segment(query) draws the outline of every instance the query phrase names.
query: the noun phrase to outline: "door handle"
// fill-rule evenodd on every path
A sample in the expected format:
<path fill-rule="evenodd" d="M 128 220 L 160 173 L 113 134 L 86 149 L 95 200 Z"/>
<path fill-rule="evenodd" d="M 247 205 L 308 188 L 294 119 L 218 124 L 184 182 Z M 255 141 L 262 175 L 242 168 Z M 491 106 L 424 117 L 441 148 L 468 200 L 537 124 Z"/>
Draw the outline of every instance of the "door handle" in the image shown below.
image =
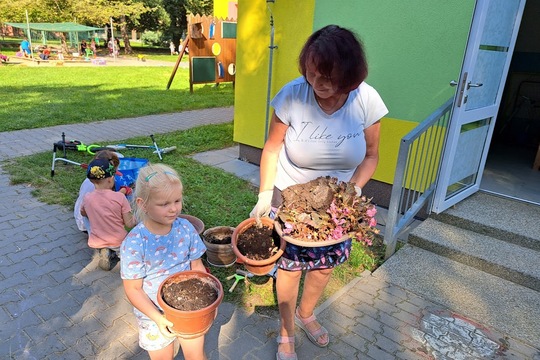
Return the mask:
<path fill-rule="evenodd" d="M 483 83 L 474 83 L 468 82 L 467 85 L 467 89 L 470 89 L 472 87 L 479 87 L 483 86 Z"/>
<path fill-rule="evenodd" d="M 453 87 L 457 86 L 458 84 L 459 83 L 454 80 L 453 80 L 451 81 L 450 81 L 449 85 Z"/>

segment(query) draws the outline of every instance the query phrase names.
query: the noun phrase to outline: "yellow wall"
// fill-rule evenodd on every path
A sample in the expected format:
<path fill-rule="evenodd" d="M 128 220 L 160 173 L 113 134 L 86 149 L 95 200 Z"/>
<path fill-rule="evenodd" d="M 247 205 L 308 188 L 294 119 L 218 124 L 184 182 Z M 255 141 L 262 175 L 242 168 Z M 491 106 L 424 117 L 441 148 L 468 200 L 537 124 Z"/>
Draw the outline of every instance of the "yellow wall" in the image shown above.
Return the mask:
<path fill-rule="evenodd" d="M 302 45 L 312 32 L 312 20 L 314 9 L 314 0 L 297 1 L 287 0 L 281 0 L 282 6 L 277 6 L 264 0 L 239 0 L 238 11 L 237 44 L 237 69 L 235 85 L 235 103 L 234 140 L 243 144 L 261 148 L 265 138 L 265 130 L 269 67 L 270 41 L 270 16 L 273 15 L 274 23 L 274 45 L 278 47 L 273 51 L 273 82 L 271 86 L 270 100 L 282 86 L 293 78 L 300 75 L 297 68 L 297 58 Z M 292 33 L 296 36 L 283 38 L 284 28 L 287 34 Z"/>
<path fill-rule="evenodd" d="M 236 3 L 239 1 L 229 0 L 214 0 L 214 10 L 213 15 L 218 18 L 222 18 L 224 19 L 229 17 L 228 11 L 229 7 L 229 3 L 233 2 Z"/>
<path fill-rule="evenodd" d="M 413 122 L 390 118 L 383 118 L 381 121 L 381 132 L 379 150 L 379 164 L 372 178 L 387 183 L 393 183 L 394 174 L 397 162 L 398 153 L 400 142 L 394 139 L 400 139 L 413 129 L 418 124 Z"/>

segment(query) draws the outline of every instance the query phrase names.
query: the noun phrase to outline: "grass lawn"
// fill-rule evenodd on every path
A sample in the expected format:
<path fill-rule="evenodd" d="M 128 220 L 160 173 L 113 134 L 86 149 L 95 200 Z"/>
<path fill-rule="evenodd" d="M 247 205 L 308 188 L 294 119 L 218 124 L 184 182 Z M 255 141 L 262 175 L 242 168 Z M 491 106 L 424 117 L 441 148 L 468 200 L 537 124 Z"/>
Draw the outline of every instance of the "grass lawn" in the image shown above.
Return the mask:
<path fill-rule="evenodd" d="M 4 88 L 0 95 L 0 132 L 67 124 L 91 122 L 101 120 L 157 114 L 215 107 L 232 106 L 234 99 L 232 83 L 224 83 L 217 87 L 213 84 L 194 85 L 194 93 L 189 92 L 189 69 L 179 68 L 169 90 L 165 90 L 174 65 L 171 61 L 171 67 L 129 67 L 119 66 L 57 67 L 38 67 L 0 66 L 0 77 Z"/>

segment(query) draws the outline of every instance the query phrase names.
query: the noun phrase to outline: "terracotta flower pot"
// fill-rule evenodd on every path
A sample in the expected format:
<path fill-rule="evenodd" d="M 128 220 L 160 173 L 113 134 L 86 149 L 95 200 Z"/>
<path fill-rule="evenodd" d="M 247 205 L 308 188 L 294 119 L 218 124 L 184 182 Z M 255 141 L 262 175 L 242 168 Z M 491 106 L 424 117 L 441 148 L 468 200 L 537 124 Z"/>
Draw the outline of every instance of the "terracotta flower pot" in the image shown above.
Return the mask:
<path fill-rule="evenodd" d="M 216 277 L 208 273 L 199 271 L 188 270 L 171 275 L 164 280 L 158 289 L 158 294 L 157 298 L 159 306 L 163 309 L 166 318 L 174 324 L 170 330 L 183 338 L 195 338 L 203 335 L 208 332 L 215 318 L 217 309 L 223 299 L 224 295 L 222 285 Z M 184 311 L 173 308 L 166 303 L 163 298 L 163 287 L 169 284 L 181 282 L 194 277 L 209 283 L 216 289 L 218 296 L 214 303 L 202 309 L 191 311 Z"/>
<path fill-rule="evenodd" d="M 207 249 L 206 254 L 208 263 L 213 266 L 220 267 L 227 267 L 233 265 L 236 261 L 237 257 L 233 250 L 231 242 L 225 243 L 214 243 L 208 240 L 215 239 L 220 239 L 231 238 L 234 231 L 234 227 L 222 226 L 210 228 L 204 231 L 202 238 Z"/>
<path fill-rule="evenodd" d="M 178 217 L 188 220 L 194 227 L 200 236 L 204 231 L 205 227 L 205 226 L 202 220 L 194 216 L 185 214 L 180 214 Z"/>
<path fill-rule="evenodd" d="M 248 218 L 240 223 L 235 229 L 232 236 L 232 244 L 233 250 L 239 260 L 243 263 L 247 270 L 255 275 L 266 275 L 272 270 L 276 262 L 283 253 L 286 245 L 286 243 L 281 237 L 279 248 L 277 252 L 267 259 L 259 260 L 250 259 L 240 252 L 237 245 L 238 243 L 238 237 L 250 227 L 253 226 L 257 226 L 256 219 L 254 218 Z M 273 229 L 274 223 L 272 219 L 266 217 L 260 219 L 263 225 L 270 227 Z"/>

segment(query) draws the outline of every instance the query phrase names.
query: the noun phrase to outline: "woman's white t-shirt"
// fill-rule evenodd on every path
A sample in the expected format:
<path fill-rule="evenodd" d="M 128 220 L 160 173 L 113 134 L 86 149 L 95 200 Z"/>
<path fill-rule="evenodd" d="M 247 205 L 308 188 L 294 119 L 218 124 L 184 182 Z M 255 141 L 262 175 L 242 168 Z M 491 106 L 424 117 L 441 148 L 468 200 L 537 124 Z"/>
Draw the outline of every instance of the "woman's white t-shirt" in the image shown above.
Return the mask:
<path fill-rule="evenodd" d="M 283 123 L 289 126 L 286 132 L 284 144 L 279 155 L 275 185 L 278 189 L 282 190 L 292 185 L 304 183 L 321 176 L 328 176 L 335 177 L 342 181 L 349 181 L 357 167 L 365 159 L 366 147 L 364 130 L 382 118 L 388 111 L 382 99 L 376 90 L 364 82 L 356 89 L 350 92 L 344 105 L 331 115 L 326 114 L 319 106 L 315 98 L 312 88 L 302 76 L 285 85 L 271 102 L 277 116 Z"/>

